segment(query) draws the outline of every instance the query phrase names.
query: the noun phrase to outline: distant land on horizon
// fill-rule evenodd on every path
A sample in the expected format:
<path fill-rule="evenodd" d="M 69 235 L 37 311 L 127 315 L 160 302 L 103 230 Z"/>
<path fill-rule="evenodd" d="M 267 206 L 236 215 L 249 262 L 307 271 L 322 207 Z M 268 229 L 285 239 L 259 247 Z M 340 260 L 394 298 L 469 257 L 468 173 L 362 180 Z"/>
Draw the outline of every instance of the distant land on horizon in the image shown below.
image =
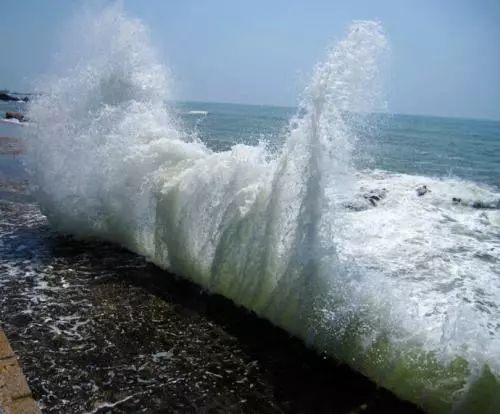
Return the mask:
<path fill-rule="evenodd" d="M 199 100 L 183 99 L 177 99 L 170 102 L 185 104 L 205 104 L 251 106 L 276 108 L 280 108 L 294 110 L 298 106 L 254 103 L 228 102 Z M 500 118 L 474 117 L 463 117 L 447 115 L 447 116 L 442 115 L 418 113 L 409 113 L 393 112 L 387 111 L 389 112 L 379 112 L 382 114 L 397 116 L 404 116 L 421 117 L 445 119 L 459 119 L 477 121 L 481 121 L 500 122 Z M 22 92 L 12 91 L 8 89 L 0 89 L 0 93 L 4 93 L 19 96 L 24 96 L 43 95 L 43 92 Z"/>

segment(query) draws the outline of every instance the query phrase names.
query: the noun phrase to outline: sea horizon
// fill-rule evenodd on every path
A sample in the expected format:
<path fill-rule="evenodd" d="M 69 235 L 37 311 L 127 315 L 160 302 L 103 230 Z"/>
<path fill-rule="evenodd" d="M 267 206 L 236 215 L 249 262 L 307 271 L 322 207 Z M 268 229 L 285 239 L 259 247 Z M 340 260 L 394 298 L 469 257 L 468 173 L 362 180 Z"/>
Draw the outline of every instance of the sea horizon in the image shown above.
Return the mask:
<path fill-rule="evenodd" d="M 175 103 L 208 104 L 235 105 L 242 106 L 249 106 L 264 107 L 279 108 L 297 110 L 299 105 L 271 104 L 273 103 L 256 103 L 254 102 L 250 103 L 231 101 L 188 99 L 181 98 L 181 99 L 166 100 L 167 103 L 171 102 Z M 393 112 L 385 111 L 379 112 L 375 111 L 370 113 L 391 116 L 409 116 L 433 118 L 452 119 L 459 119 L 475 121 L 483 121 L 500 122 L 500 118 L 473 116 L 468 115 L 466 116 L 458 115 L 421 113 L 399 112 L 397 111 Z M 19 92 L 7 89 L 1 89 L 0 91 L 22 96 L 43 95 L 43 92 L 31 91 L 33 92 Z"/>

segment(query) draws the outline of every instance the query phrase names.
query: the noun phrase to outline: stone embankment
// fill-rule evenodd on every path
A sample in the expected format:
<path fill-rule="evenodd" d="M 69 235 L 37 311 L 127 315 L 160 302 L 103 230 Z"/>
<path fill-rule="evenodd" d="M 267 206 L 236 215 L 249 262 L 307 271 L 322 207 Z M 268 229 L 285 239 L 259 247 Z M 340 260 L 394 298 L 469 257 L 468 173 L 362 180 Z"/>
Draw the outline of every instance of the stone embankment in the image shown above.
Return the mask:
<path fill-rule="evenodd" d="M 30 389 L 20 367 L 17 357 L 14 353 L 3 330 L 0 327 L 0 414 L 41 414 L 41 411 L 32 397 Z"/>

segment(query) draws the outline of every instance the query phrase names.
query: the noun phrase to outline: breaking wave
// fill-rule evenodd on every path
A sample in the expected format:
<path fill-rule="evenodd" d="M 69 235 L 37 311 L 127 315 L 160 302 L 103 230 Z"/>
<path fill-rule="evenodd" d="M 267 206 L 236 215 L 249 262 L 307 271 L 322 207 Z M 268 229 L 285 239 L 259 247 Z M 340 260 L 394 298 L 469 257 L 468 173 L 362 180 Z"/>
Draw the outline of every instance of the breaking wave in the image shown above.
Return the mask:
<path fill-rule="evenodd" d="M 43 211 L 57 230 L 83 238 L 96 237 L 118 243 L 163 267 L 233 300 L 304 340 L 308 344 L 352 366 L 384 387 L 432 412 L 498 412 L 500 403 L 498 379 L 500 358 L 498 228 L 500 219 L 496 209 L 475 209 L 468 203 L 451 202 L 450 193 L 463 200 L 483 199 L 493 201 L 500 199 L 495 189 L 468 182 L 392 174 L 381 171 L 356 171 L 352 163 L 358 141 L 352 125 L 365 113 L 383 109 L 379 68 L 388 44 L 380 22 L 354 21 L 343 40 L 329 51 L 324 62 L 317 65 L 296 116 L 291 119 L 284 145 L 277 151 L 268 150 L 265 144 L 254 146 L 235 144 L 229 151 L 215 152 L 186 130 L 165 104 L 170 88 L 170 76 L 149 45 L 147 30 L 139 21 L 126 17 L 117 6 L 84 18 L 71 42 L 79 56 L 42 88 L 48 92 L 31 103 L 28 116 L 35 121 L 30 128 L 26 161 L 32 188 Z M 423 183 L 432 191 L 420 198 L 414 189 Z"/>

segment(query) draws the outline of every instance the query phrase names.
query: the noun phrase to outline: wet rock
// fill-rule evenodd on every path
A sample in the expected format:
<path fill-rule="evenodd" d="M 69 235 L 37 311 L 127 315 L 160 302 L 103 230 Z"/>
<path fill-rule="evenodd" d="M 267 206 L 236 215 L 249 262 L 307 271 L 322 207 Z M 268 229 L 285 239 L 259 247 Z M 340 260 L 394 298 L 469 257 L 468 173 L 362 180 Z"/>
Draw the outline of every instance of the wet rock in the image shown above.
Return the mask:
<path fill-rule="evenodd" d="M 20 121 L 21 122 L 26 121 L 25 117 L 22 113 L 18 112 L 11 111 L 7 111 L 5 115 L 5 118 L 8 119 L 16 119 Z"/>
<path fill-rule="evenodd" d="M 14 96 L 8 94 L 4 92 L 0 92 L 0 101 L 19 101 L 20 99 Z"/>
<path fill-rule="evenodd" d="M 471 207 L 477 209 L 499 209 L 500 207 L 500 200 L 496 201 L 498 202 L 490 202 L 476 201 L 472 203 Z"/>
<path fill-rule="evenodd" d="M 355 212 L 367 210 L 370 206 L 371 205 L 367 204 L 365 200 L 359 199 L 355 199 L 357 200 L 350 201 L 343 204 L 344 205 L 342 206 L 351 211 L 355 211 Z"/>
<path fill-rule="evenodd" d="M 374 189 L 360 195 L 353 200 L 344 204 L 344 207 L 350 210 L 355 211 L 362 211 L 377 206 L 379 201 L 385 198 L 387 194 L 387 190 L 384 188 L 380 189 Z"/>
<path fill-rule="evenodd" d="M 467 206 L 476 209 L 489 210 L 500 209 L 500 200 L 487 202 L 485 201 L 479 201 L 481 200 L 471 202 L 463 201 L 461 198 L 455 197 L 452 198 L 452 203 L 454 204 L 458 204 Z"/>
<path fill-rule="evenodd" d="M 376 206 L 378 201 L 379 201 L 385 198 L 387 194 L 387 190 L 385 188 L 379 189 L 372 190 L 362 196 L 365 200 L 369 201 L 372 206 Z"/>
<path fill-rule="evenodd" d="M 26 96 L 23 98 L 17 97 L 19 96 L 14 96 L 14 94 L 10 94 L 6 91 L 1 91 L 0 94 L 0 101 L 13 101 L 18 102 L 22 101 L 25 102 L 29 102 L 29 100 L 28 96 Z"/>
<path fill-rule="evenodd" d="M 419 197 L 424 195 L 431 191 L 426 185 L 422 185 L 422 186 L 417 187 L 416 192 Z"/>

